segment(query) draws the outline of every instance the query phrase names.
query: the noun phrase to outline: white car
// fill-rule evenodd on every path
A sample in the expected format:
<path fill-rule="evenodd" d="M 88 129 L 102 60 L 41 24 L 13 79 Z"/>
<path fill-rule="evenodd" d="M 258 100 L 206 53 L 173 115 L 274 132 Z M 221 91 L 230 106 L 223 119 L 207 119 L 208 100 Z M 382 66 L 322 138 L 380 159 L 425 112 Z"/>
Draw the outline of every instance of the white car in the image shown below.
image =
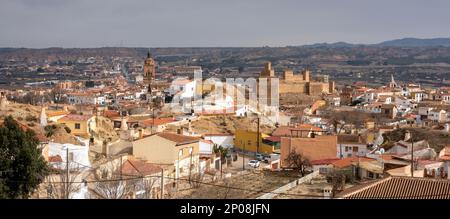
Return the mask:
<path fill-rule="evenodd" d="M 248 164 L 250 166 L 256 168 L 260 166 L 260 162 L 257 160 L 250 160 Z"/>

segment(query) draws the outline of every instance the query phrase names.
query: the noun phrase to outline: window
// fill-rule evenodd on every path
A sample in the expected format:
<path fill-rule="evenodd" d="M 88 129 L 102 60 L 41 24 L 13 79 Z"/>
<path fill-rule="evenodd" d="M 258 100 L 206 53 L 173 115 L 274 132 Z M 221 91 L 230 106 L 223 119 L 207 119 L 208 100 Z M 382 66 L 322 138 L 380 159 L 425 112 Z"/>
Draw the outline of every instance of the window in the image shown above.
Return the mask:
<path fill-rule="evenodd" d="M 345 146 L 345 152 L 348 152 L 349 148 L 350 147 Z"/>
<path fill-rule="evenodd" d="M 75 123 L 75 129 L 80 129 L 81 127 L 80 128 L 80 123 Z"/>
<path fill-rule="evenodd" d="M 353 152 L 358 152 L 358 147 L 353 147 Z"/>
<path fill-rule="evenodd" d="M 250 147 L 251 143 L 251 140 L 248 140 L 248 144 Z"/>

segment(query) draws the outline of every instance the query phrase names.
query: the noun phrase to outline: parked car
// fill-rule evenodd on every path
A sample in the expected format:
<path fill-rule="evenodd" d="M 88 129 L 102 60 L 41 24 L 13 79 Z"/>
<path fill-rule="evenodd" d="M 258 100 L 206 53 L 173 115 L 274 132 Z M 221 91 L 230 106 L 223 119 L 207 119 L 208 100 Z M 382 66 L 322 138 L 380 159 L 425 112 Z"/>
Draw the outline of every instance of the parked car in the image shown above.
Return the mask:
<path fill-rule="evenodd" d="M 260 166 L 260 162 L 257 160 L 250 160 L 248 164 L 250 166 L 256 168 Z"/>
<path fill-rule="evenodd" d="M 278 154 L 272 154 L 264 156 L 263 161 L 266 163 L 273 162 L 271 161 L 275 160 L 279 159 L 280 155 Z"/>
<path fill-rule="evenodd" d="M 256 160 L 261 161 L 265 160 L 264 159 L 264 156 L 261 154 L 256 154 Z"/>

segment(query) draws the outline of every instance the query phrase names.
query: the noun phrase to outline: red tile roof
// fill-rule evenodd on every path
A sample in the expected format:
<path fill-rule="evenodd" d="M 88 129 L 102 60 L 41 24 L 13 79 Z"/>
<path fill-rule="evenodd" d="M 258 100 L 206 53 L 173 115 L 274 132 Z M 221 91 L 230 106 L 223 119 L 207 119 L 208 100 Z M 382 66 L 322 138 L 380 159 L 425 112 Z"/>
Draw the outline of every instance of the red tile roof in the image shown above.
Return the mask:
<path fill-rule="evenodd" d="M 160 166 L 144 162 L 145 161 L 136 160 L 132 159 L 128 159 L 122 166 L 122 174 L 130 176 L 146 176 L 161 172 L 162 168 Z"/>
<path fill-rule="evenodd" d="M 118 111 L 110 110 L 105 110 L 103 113 L 104 116 L 109 118 L 120 117 L 120 113 Z"/>
<path fill-rule="evenodd" d="M 450 180 L 446 179 L 416 178 L 410 177 L 390 177 L 370 183 L 351 188 L 337 196 L 346 199 L 450 199 Z"/>
<path fill-rule="evenodd" d="M 270 136 L 263 139 L 266 140 L 273 142 L 281 142 L 281 137 L 277 136 Z"/>
<path fill-rule="evenodd" d="M 350 157 L 341 159 L 336 161 L 332 163 L 333 166 L 337 168 L 344 168 L 349 167 L 354 163 L 367 161 L 371 161 L 375 160 L 375 159 L 364 157 L 360 157 L 354 156 L 356 157 Z"/>
<path fill-rule="evenodd" d="M 55 155 L 57 156 L 52 156 L 48 157 L 48 162 L 63 162 L 63 161 L 60 155 Z"/>
<path fill-rule="evenodd" d="M 145 120 L 142 123 L 147 126 L 149 126 L 156 125 L 156 126 L 165 124 L 177 121 L 175 119 L 170 117 L 171 118 L 159 118 L 151 119 L 153 118 Z"/>
<path fill-rule="evenodd" d="M 188 136 L 172 133 L 166 132 L 161 133 L 157 134 L 158 136 L 166 139 L 173 142 L 177 143 L 177 145 L 186 144 L 197 142 L 201 139 L 200 138 Z"/>
<path fill-rule="evenodd" d="M 93 117 L 93 115 L 80 115 L 74 114 L 70 114 L 65 116 L 60 119 L 62 121 L 86 121 Z"/>
<path fill-rule="evenodd" d="M 339 160 L 339 158 L 332 158 L 328 159 L 314 160 L 310 162 L 312 166 L 313 165 L 321 165 L 332 164 L 334 162 Z"/>

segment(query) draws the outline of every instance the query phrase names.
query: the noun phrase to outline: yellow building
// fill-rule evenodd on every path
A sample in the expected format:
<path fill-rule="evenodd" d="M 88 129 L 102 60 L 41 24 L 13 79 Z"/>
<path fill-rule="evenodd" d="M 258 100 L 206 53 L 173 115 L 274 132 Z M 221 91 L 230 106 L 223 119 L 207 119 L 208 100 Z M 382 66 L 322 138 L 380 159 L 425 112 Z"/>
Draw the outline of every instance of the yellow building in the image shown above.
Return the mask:
<path fill-rule="evenodd" d="M 66 126 L 71 129 L 71 134 L 82 137 L 87 138 L 90 136 L 90 131 L 95 129 L 96 123 L 93 115 L 82 115 L 70 114 L 60 118 L 56 123 L 61 124 Z"/>
<path fill-rule="evenodd" d="M 244 130 L 237 130 L 235 134 L 234 145 L 235 148 L 241 150 L 252 152 L 256 152 L 264 154 L 279 153 L 279 137 L 272 137 L 264 133 L 260 133 L 258 139 L 259 143 L 259 147 L 257 152 L 257 132 Z"/>

